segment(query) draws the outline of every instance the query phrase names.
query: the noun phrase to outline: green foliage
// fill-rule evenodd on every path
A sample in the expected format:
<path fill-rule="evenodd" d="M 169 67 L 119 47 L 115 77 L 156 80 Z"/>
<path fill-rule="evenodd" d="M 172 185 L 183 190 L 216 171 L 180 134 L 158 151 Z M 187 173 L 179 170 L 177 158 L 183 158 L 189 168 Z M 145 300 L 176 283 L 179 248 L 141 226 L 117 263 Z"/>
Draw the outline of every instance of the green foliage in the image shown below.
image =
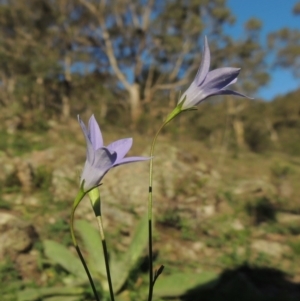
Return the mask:
<path fill-rule="evenodd" d="M 21 184 L 16 172 L 17 171 L 13 172 L 6 177 L 3 184 L 3 191 L 8 192 L 19 192 L 21 189 Z"/>
<path fill-rule="evenodd" d="M 298 240 L 294 241 L 290 241 L 289 245 L 292 249 L 294 253 L 296 256 L 300 256 L 300 241 Z"/>
<path fill-rule="evenodd" d="M 0 209 L 10 209 L 12 208 L 12 204 L 9 202 L 5 200 L 1 197 L 1 194 L 0 197 Z"/>
<path fill-rule="evenodd" d="M 37 131 L 47 130 L 49 126 L 45 117 L 63 120 L 78 112 L 91 109 L 113 124 L 119 123 L 124 124 L 131 122 L 132 99 L 130 97 L 134 83 L 137 87 L 137 105 L 141 110 L 141 116 L 147 114 L 149 108 L 156 117 L 160 116 L 163 108 L 153 112 L 154 94 L 168 101 L 166 92 L 176 90 L 194 76 L 200 60 L 199 50 L 203 42 L 203 31 L 209 36 L 213 60 L 213 67 L 224 65 L 242 65 L 244 70 L 251 69 L 252 76 L 241 76 L 239 82 L 246 91 L 255 91 L 262 85 L 267 84 L 268 78 L 264 63 L 265 52 L 259 43 L 260 21 L 252 18 L 245 26 L 245 39 L 235 42 L 225 34 L 224 27 L 235 22 L 235 18 L 225 1 L 213 0 L 189 1 L 167 0 L 162 2 L 157 0 L 147 3 L 143 1 L 121 0 L 107 1 L 98 12 L 97 2 L 72 1 L 66 5 L 64 1 L 31 1 L 13 0 L 1 3 L 0 16 L 0 27 L 4 34 L 0 41 L 0 65 L 3 72 L 3 106 L 13 115 L 17 114 L 21 120 L 20 127 Z M 93 30 L 104 25 L 105 31 L 97 33 Z M 105 39 L 113 47 L 103 47 Z M 205 18 L 198 17 L 205 14 Z"/>
<path fill-rule="evenodd" d="M 33 184 L 36 189 L 43 190 L 47 190 L 50 188 L 52 179 L 52 172 L 48 167 L 44 166 L 38 166 L 36 170 L 34 171 L 33 180 Z"/>
<path fill-rule="evenodd" d="M 121 256 L 116 257 L 111 251 L 111 262 L 110 262 L 112 274 L 114 290 L 117 292 L 121 289 L 129 277 L 132 270 L 135 269 L 140 262 L 148 239 L 147 236 L 148 231 L 147 226 L 147 216 L 146 214 L 137 227 L 131 243 L 127 251 Z M 98 232 L 86 221 L 81 220 L 76 223 L 76 229 L 81 235 L 85 250 L 88 252 L 87 263 L 93 275 L 97 275 L 97 279 L 99 280 L 103 288 L 107 288 L 106 272 L 104 263 L 102 247 Z M 73 282 L 77 283 L 79 282 L 84 283 L 87 281 L 85 272 L 78 257 L 73 254 L 70 250 L 61 244 L 47 239 L 44 243 L 44 251 L 46 256 L 50 259 L 52 263 L 58 265 L 75 277 Z"/>
<path fill-rule="evenodd" d="M 65 301 L 78 301 L 82 300 L 79 295 L 82 295 L 84 291 L 82 288 L 78 287 L 68 287 L 64 286 L 62 287 L 41 288 L 27 289 L 23 290 L 18 293 L 18 297 L 17 301 L 27 301 L 42 300 L 40 299 L 47 301 L 60 301 L 58 300 Z"/>
<path fill-rule="evenodd" d="M 111 256 L 110 262 L 113 282 L 114 291 L 119 293 L 131 276 L 135 276 L 131 274 L 139 265 L 143 256 L 144 250 L 147 243 L 147 216 L 146 214 L 137 227 L 131 243 L 127 251 L 120 256 L 116 256 L 113 252 L 110 252 Z M 160 277 L 156 284 L 155 291 L 155 296 L 178 296 L 184 294 L 190 289 L 196 286 L 201 286 L 206 287 L 208 283 L 214 283 L 217 278 L 216 273 L 205 271 L 199 274 L 195 274 L 181 273 Z M 97 232 L 87 221 L 81 220 L 76 223 L 76 228 L 82 238 L 84 248 L 87 252 L 85 256 L 90 269 L 95 278 L 100 281 L 102 288 L 107 289 L 106 276 L 101 243 Z M 44 251 L 46 256 L 50 259 L 52 264 L 56 264 L 75 277 L 70 283 L 72 287 L 77 283 L 77 291 L 73 290 L 73 295 L 82 295 L 84 292 L 81 287 L 87 281 L 85 273 L 79 259 L 63 245 L 47 239 L 44 243 Z M 69 296 L 71 289 L 64 292 L 59 288 L 41 288 L 40 290 L 26 289 L 18 301 L 33 300 L 38 297 L 55 296 L 60 297 L 65 300 L 63 295 Z"/>
<path fill-rule="evenodd" d="M 92 227 L 91 227 L 90 223 L 84 220 L 80 220 L 76 222 L 76 230 L 79 233 L 85 247 L 85 248 L 88 252 L 89 256 L 89 260 L 93 267 L 100 275 L 106 279 L 106 271 L 104 259 L 103 249 L 98 231 Z"/>
<path fill-rule="evenodd" d="M 276 58 L 272 65 L 279 67 L 287 68 L 293 71 L 294 75 L 298 77 L 300 76 L 299 67 L 299 62 L 298 58 L 300 54 L 300 31 L 297 29 L 291 29 L 286 27 L 273 32 L 268 35 L 268 42 L 269 50 L 275 52 Z M 298 14 L 299 4 L 295 6 L 295 13 Z"/>
<path fill-rule="evenodd" d="M 67 271 L 80 279 L 85 279 L 85 272 L 83 267 L 78 257 L 70 252 L 68 249 L 61 244 L 54 241 L 49 240 L 45 240 L 44 243 L 44 250 L 45 254 L 53 263 L 58 264 L 62 267 Z"/>
<path fill-rule="evenodd" d="M 205 289 L 203 288 L 211 287 L 215 285 L 218 279 L 218 275 L 213 272 L 204 271 L 200 273 L 190 273 L 192 274 L 181 272 L 183 273 L 176 273 L 166 276 L 160 276 L 158 281 L 156 282 L 154 292 L 154 296 L 161 297 L 174 297 L 181 296 L 185 294 L 190 290 L 196 288 L 194 287 Z"/>
<path fill-rule="evenodd" d="M 276 161 L 271 167 L 271 172 L 272 176 L 273 176 L 277 179 L 285 179 L 292 171 L 291 165 L 290 167 L 289 165 Z"/>
<path fill-rule="evenodd" d="M 132 270 L 135 269 L 140 262 L 148 241 L 148 216 L 145 214 L 137 226 L 130 245 L 128 249 L 122 257 L 118 258 L 112 258 L 111 266 L 111 270 L 114 275 L 119 275 L 115 278 L 114 276 L 113 285 L 116 292 L 120 291 L 120 290 L 125 283 Z"/>
<path fill-rule="evenodd" d="M 0 146 L 0 151 L 8 152 L 12 152 L 14 155 L 19 156 L 32 151 L 35 150 L 41 150 L 45 149 L 50 146 L 46 142 L 42 143 L 37 139 L 34 139 L 37 137 L 26 131 L 25 131 L 19 130 L 21 131 L 17 131 L 13 134 L 9 134 L 5 131 L 1 131 L 0 134 L 1 139 Z"/>
<path fill-rule="evenodd" d="M 177 229 L 181 229 L 181 219 L 177 208 L 167 208 L 164 212 L 160 213 L 159 217 L 157 218 L 157 222 L 166 227 L 172 227 Z"/>
<path fill-rule="evenodd" d="M 51 223 L 49 224 L 45 227 L 46 229 L 47 236 L 51 238 L 54 237 L 57 239 L 61 239 L 59 240 L 65 245 L 70 245 L 72 244 L 72 240 L 70 234 L 70 226 L 68 222 L 67 222 L 63 219 L 57 219 L 55 223 Z"/>
<path fill-rule="evenodd" d="M 1 300 L 6 301 L 12 301 L 16 300 L 16 292 L 21 289 L 22 283 L 20 277 L 18 273 L 15 268 L 14 264 L 9 258 L 5 258 L 5 260 L 2 260 L 0 264 L 0 283 L 4 284 L 5 283 L 7 285 L 1 285 Z"/>
<path fill-rule="evenodd" d="M 245 139 L 251 151 L 257 152 L 259 153 L 267 150 L 270 149 L 270 140 L 269 135 L 266 129 L 260 126 L 256 125 L 248 125 L 245 129 L 246 134 L 245 135 Z"/>

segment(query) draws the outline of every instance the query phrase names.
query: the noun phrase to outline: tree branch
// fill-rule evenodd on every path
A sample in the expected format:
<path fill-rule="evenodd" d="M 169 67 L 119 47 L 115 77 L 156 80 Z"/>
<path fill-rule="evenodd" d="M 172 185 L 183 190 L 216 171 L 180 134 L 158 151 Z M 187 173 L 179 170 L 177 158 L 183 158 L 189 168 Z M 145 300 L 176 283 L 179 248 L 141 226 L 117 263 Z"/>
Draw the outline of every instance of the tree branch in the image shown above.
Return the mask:
<path fill-rule="evenodd" d="M 139 20 L 137 15 L 136 12 L 135 4 L 131 2 L 129 5 L 129 10 L 130 8 L 132 18 L 132 22 L 135 28 L 140 28 Z"/>
<path fill-rule="evenodd" d="M 118 79 L 123 84 L 125 88 L 129 91 L 131 87 L 131 84 L 127 81 L 126 77 L 122 72 L 119 67 L 115 56 L 112 43 L 109 32 L 108 31 L 106 27 L 105 21 L 102 14 L 104 11 L 105 5 L 105 1 L 101 1 L 101 11 L 98 11 L 98 10 L 94 5 L 87 1 L 83 0 L 78 0 L 92 13 L 93 13 L 98 20 L 102 30 L 102 35 L 104 40 L 105 48 L 105 52 L 109 60 L 111 66 Z"/>
<path fill-rule="evenodd" d="M 145 32 L 148 28 L 150 23 L 150 15 L 154 4 L 154 0 L 149 0 L 147 5 L 144 7 L 144 11 L 142 24 L 142 28 Z"/>
<path fill-rule="evenodd" d="M 144 93 L 145 96 L 144 99 L 145 102 L 150 102 L 152 94 L 153 94 L 152 91 L 151 87 L 152 85 L 154 73 L 154 65 L 151 65 L 150 67 L 146 81 Z"/>
<path fill-rule="evenodd" d="M 147 4 L 144 8 L 144 12 L 143 15 L 141 28 L 143 32 L 142 31 L 143 36 L 141 38 L 138 51 L 136 55 L 136 64 L 134 70 L 135 77 L 136 77 L 141 73 L 143 65 L 143 60 L 142 62 L 141 55 L 144 50 L 145 50 L 146 46 L 146 32 L 148 29 L 151 11 L 153 6 L 154 2 L 153 0 L 149 0 Z M 135 7 L 133 11 L 131 12 L 135 14 Z"/>
<path fill-rule="evenodd" d="M 190 49 L 191 48 L 191 44 L 190 41 L 186 40 L 183 45 L 183 47 L 182 51 L 178 57 L 178 59 L 176 61 L 175 66 L 169 77 L 169 81 L 173 81 L 176 77 L 177 76 L 183 61 L 185 56 Z"/>

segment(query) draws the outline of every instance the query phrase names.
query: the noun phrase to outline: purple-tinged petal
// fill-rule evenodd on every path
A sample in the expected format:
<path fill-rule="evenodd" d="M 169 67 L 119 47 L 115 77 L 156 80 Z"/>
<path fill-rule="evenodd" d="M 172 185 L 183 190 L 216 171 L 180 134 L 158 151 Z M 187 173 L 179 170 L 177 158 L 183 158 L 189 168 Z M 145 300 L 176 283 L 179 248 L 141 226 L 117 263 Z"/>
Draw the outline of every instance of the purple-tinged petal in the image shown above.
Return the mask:
<path fill-rule="evenodd" d="M 82 130 L 85 137 L 89 137 L 88 131 L 84 123 L 81 119 L 79 115 L 77 115 L 78 121 L 80 125 Z"/>
<path fill-rule="evenodd" d="M 188 106 L 193 99 L 195 94 L 196 94 L 201 90 L 196 84 L 194 80 L 189 87 L 181 96 L 178 102 L 178 104 L 184 101 L 183 107 L 185 107 L 188 103 Z"/>
<path fill-rule="evenodd" d="M 112 152 L 116 152 L 117 154 L 117 161 L 123 159 L 130 149 L 132 145 L 133 139 L 131 138 L 124 138 L 126 139 L 121 139 L 111 143 L 106 147 Z"/>
<path fill-rule="evenodd" d="M 81 177 L 80 184 L 84 179 L 84 188 L 83 186 L 84 191 L 86 191 L 92 188 L 97 186 L 100 182 L 103 177 L 109 169 L 106 169 L 100 170 L 97 168 L 91 165 L 89 161 L 86 161 L 85 164 Z"/>
<path fill-rule="evenodd" d="M 130 163 L 149 160 L 152 158 L 148 157 L 127 157 L 125 158 L 124 158 L 119 161 L 115 162 L 114 167 L 120 165 Z"/>
<path fill-rule="evenodd" d="M 247 96 L 243 94 L 232 90 L 226 89 L 211 89 L 206 91 L 205 96 L 201 101 L 209 97 L 217 95 L 234 95 L 244 97 L 251 99 Z"/>
<path fill-rule="evenodd" d="M 250 99 L 255 99 L 241 93 L 237 92 L 233 90 L 224 89 L 218 92 L 220 93 L 217 94 L 222 95 L 234 95 L 247 98 Z"/>
<path fill-rule="evenodd" d="M 186 109 L 195 106 L 206 97 L 206 95 L 205 91 L 204 91 L 198 87 L 193 83 L 192 84 L 189 88 L 185 93 L 184 95 L 186 95 L 186 99 L 182 107 L 182 109 Z"/>
<path fill-rule="evenodd" d="M 235 83 L 236 83 L 238 79 L 236 78 L 232 80 L 226 87 Z"/>
<path fill-rule="evenodd" d="M 81 119 L 79 115 L 78 116 L 78 120 L 84 135 L 86 141 L 87 147 L 86 156 L 87 154 L 87 159 L 89 162 L 93 162 L 94 160 L 94 149 L 92 145 L 91 140 L 90 141 L 88 130 L 87 130 L 85 125 Z"/>
<path fill-rule="evenodd" d="M 233 81 L 236 79 L 239 74 L 240 70 L 240 68 L 220 68 L 211 71 L 208 73 L 206 78 L 201 88 L 204 90 L 209 89 L 215 89 L 213 88 L 221 89 L 227 86 Z"/>
<path fill-rule="evenodd" d="M 95 159 L 93 163 L 91 164 L 95 167 L 101 170 L 107 170 L 111 168 L 115 162 L 117 158 L 117 154 L 115 152 L 111 153 L 107 148 L 103 147 L 101 148 L 96 150 L 95 155 Z"/>
<path fill-rule="evenodd" d="M 95 115 L 92 115 L 89 120 L 89 137 L 94 149 L 95 150 L 96 150 L 103 146 L 103 140 L 102 136 L 101 131 L 97 122 L 94 116 Z"/>
<path fill-rule="evenodd" d="M 210 63 L 210 51 L 206 35 L 205 37 L 204 52 L 201 60 L 201 64 L 196 75 L 194 82 L 195 82 L 197 86 L 200 86 L 202 84 L 206 77 L 209 71 Z"/>

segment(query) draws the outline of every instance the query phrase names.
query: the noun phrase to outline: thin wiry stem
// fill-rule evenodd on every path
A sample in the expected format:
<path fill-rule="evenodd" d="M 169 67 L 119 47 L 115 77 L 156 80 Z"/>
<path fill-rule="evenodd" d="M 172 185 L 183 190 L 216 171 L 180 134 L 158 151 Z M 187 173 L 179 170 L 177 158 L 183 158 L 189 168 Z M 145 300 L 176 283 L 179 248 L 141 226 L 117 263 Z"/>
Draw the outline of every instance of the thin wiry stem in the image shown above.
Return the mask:
<path fill-rule="evenodd" d="M 78 245 L 75 235 L 74 230 L 74 219 L 75 211 L 78 205 L 85 195 L 86 193 L 82 191 L 80 191 L 76 197 L 75 201 L 74 202 L 71 214 L 70 223 L 70 229 L 73 243 L 77 252 L 81 262 L 84 268 L 87 275 L 92 289 L 95 297 L 96 301 L 100 301 L 91 275 L 83 256 Z"/>
<path fill-rule="evenodd" d="M 155 135 L 151 145 L 150 155 L 151 159 L 150 159 L 149 180 L 149 185 L 148 206 L 148 236 L 149 258 L 149 286 L 148 301 L 152 301 L 154 283 L 153 272 L 153 262 L 152 231 L 152 217 L 153 197 L 152 190 L 153 178 L 153 158 L 154 148 L 158 135 L 163 128 L 166 124 L 164 122 Z"/>
<path fill-rule="evenodd" d="M 76 246 L 75 247 L 77 252 L 83 266 L 87 275 L 91 286 L 96 300 L 99 301 L 101 301 L 100 300 L 97 294 L 96 288 L 95 286 L 92 278 L 86 263 L 82 254 L 78 245 Z"/>
<path fill-rule="evenodd" d="M 99 228 L 100 234 L 103 250 L 107 277 L 109 288 L 110 293 L 111 301 L 114 301 L 114 295 L 111 277 L 109 263 L 109 259 L 106 242 L 104 232 L 103 226 L 102 219 L 101 215 L 96 215 Z"/>

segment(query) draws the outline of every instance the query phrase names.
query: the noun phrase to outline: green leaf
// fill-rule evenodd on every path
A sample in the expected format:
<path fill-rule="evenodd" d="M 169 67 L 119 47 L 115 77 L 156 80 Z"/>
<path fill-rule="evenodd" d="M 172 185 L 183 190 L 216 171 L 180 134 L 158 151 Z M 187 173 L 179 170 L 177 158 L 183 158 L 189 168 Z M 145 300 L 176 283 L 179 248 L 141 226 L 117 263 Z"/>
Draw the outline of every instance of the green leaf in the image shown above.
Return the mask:
<path fill-rule="evenodd" d="M 44 249 L 46 256 L 54 262 L 60 265 L 69 272 L 74 275 L 82 279 L 85 279 L 86 277 L 85 271 L 79 258 L 77 257 L 72 253 L 63 245 L 54 241 L 50 240 L 45 240 L 43 246 L 44 244 Z"/>
<path fill-rule="evenodd" d="M 88 222 L 84 220 L 78 220 L 75 225 L 76 230 L 80 233 L 86 251 L 88 251 L 89 256 L 86 260 L 89 262 L 89 266 L 94 267 L 92 268 L 106 278 L 106 271 L 102 245 L 99 232 Z"/>
<path fill-rule="evenodd" d="M 40 299 L 45 297 L 56 296 L 60 296 L 58 300 L 65 300 L 64 296 L 73 296 L 82 295 L 84 292 L 83 288 L 73 287 L 55 287 L 49 288 L 45 287 L 47 288 L 36 288 L 34 289 L 30 288 L 18 292 L 18 301 L 32 301 Z M 67 298 L 66 300 L 69 301 Z"/>
<path fill-rule="evenodd" d="M 43 301 L 80 301 L 82 300 L 82 296 L 62 296 L 64 297 L 60 296 L 52 296 L 54 297 L 44 298 Z"/>
<path fill-rule="evenodd" d="M 112 276 L 113 280 L 113 284 L 115 292 L 118 292 L 122 287 L 126 281 L 130 273 L 137 265 L 142 256 L 148 241 L 148 216 L 149 215 L 145 214 L 137 226 L 131 243 L 127 252 L 118 260 L 114 259 L 111 263 Z"/>
<path fill-rule="evenodd" d="M 198 288 L 201 286 L 205 287 L 208 285 L 212 285 L 218 278 L 218 276 L 215 272 L 203 272 L 199 274 L 193 273 L 177 273 L 166 276 L 162 275 L 158 278 L 155 284 L 154 289 L 154 295 L 157 297 L 173 297 L 180 296 L 184 295 L 188 291 L 196 287 Z"/>

